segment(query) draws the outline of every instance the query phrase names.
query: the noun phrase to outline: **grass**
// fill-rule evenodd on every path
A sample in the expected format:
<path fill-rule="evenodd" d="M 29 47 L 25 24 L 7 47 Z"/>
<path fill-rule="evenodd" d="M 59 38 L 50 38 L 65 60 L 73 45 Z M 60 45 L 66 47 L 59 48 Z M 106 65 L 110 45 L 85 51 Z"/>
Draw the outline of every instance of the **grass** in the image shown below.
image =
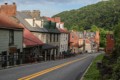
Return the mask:
<path fill-rule="evenodd" d="M 105 54 L 101 54 L 99 55 L 94 59 L 92 64 L 85 75 L 83 79 L 84 80 L 100 80 L 100 74 L 98 69 L 97 68 L 97 67 L 96 63 L 101 60 L 102 60 L 102 59 L 104 55 Z"/>

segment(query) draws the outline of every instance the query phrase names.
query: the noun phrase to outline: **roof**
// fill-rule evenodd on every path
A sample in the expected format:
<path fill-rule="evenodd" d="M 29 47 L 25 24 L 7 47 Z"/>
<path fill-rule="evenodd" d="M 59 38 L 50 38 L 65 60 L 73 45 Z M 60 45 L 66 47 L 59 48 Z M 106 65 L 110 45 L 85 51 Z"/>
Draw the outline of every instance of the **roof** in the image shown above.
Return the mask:
<path fill-rule="evenodd" d="M 19 12 L 18 10 L 17 14 L 18 13 L 24 18 L 32 18 L 32 16 L 31 15 L 26 13 L 27 12 L 22 11 L 24 12 Z"/>
<path fill-rule="evenodd" d="M 66 34 L 70 33 L 65 29 L 63 29 L 59 28 L 58 30 L 62 33 L 68 33 Z"/>
<path fill-rule="evenodd" d="M 57 29 L 47 29 L 49 33 L 59 33 L 61 32 Z"/>
<path fill-rule="evenodd" d="M 37 27 L 33 27 L 25 20 L 25 18 L 32 18 L 32 17 L 29 17 L 30 15 L 28 17 L 27 14 L 24 13 L 23 12 L 17 12 L 16 18 L 17 17 L 17 19 L 19 19 L 19 20 L 29 30 L 33 32 L 48 32 L 48 30 L 46 28 L 40 28 L 37 26 Z M 25 15 L 26 15 L 26 16 Z M 26 17 L 27 16 L 27 17 Z"/>
<path fill-rule="evenodd" d="M 42 47 L 42 49 L 51 49 L 56 48 L 58 47 L 48 44 L 44 44 Z"/>
<path fill-rule="evenodd" d="M 29 30 L 33 32 L 37 32 L 48 33 L 60 33 L 58 29 L 52 29 L 40 28 L 39 26 L 33 27 L 24 19 L 27 18 L 31 18 L 32 20 L 32 17 L 28 17 L 31 15 L 27 16 L 27 14 L 23 12 L 17 12 L 17 16 L 16 14 L 17 20 L 18 18 L 20 22 Z M 26 16 L 25 17 L 25 15 L 26 15 Z"/>
<path fill-rule="evenodd" d="M 28 46 L 26 47 L 31 46 L 33 46 L 41 45 L 45 44 L 36 37 L 28 30 L 25 28 L 24 29 L 24 42 L 25 46 Z"/>
<path fill-rule="evenodd" d="M 44 16 L 44 19 L 45 17 L 48 21 L 55 22 L 63 24 L 65 23 L 61 22 L 60 21 L 60 17 L 58 17 L 52 18 Z"/>
<path fill-rule="evenodd" d="M 9 17 L 4 14 L 0 14 L 0 28 L 11 29 L 23 29 L 18 23 L 11 19 L 9 18 L 11 17 Z"/>

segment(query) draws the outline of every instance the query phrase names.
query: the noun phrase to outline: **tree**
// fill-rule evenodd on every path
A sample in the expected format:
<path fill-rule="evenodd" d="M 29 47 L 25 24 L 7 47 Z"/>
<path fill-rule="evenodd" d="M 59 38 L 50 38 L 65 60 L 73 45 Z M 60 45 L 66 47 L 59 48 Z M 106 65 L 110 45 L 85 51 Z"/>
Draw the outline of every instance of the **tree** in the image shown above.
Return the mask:
<path fill-rule="evenodd" d="M 99 31 L 99 29 L 96 25 L 92 25 L 90 31 L 93 32 Z"/>
<path fill-rule="evenodd" d="M 106 45 L 106 35 L 108 31 L 102 28 L 99 28 L 100 32 L 100 47 L 105 47 Z"/>
<path fill-rule="evenodd" d="M 114 33 L 115 43 L 116 48 L 120 48 L 120 23 L 118 23 L 115 27 Z"/>
<path fill-rule="evenodd" d="M 75 31 L 79 31 L 79 27 L 76 25 L 74 27 L 73 25 L 71 29 Z"/>
<path fill-rule="evenodd" d="M 69 28 L 73 26 L 70 25 L 77 25 L 78 27 L 82 27 L 81 26 L 85 28 L 85 29 L 89 29 L 90 28 L 94 25 L 98 26 L 98 27 L 106 29 L 113 30 L 113 28 L 119 21 L 120 17 L 119 13 L 120 15 L 120 1 L 118 0 L 111 0 L 107 1 L 102 1 L 95 4 L 90 5 L 83 7 L 82 8 L 68 11 L 60 12 L 62 13 L 57 14 L 54 16 L 52 17 L 61 17 L 61 19 L 64 23 L 65 21 L 65 27 Z"/>

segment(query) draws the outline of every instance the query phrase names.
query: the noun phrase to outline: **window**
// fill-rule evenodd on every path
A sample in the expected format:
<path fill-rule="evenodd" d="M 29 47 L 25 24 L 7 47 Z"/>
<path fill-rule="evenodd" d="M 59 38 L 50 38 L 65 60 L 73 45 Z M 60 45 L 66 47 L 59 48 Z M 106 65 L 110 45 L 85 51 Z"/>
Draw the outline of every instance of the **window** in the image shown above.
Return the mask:
<path fill-rule="evenodd" d="M 58 33 L 57 35 L 57 43 L 58 41 Z"/>
<path fill-rule="evenodd" d="M 73 34 L 72 37 L 73 38 L 74 38 Z"/>
<path fill-rule="evenodd" d="M 15 31 L 11 30 L 9 32 L 9 45 L 13 45 L 14 43 L 14 32 Z"/>
<path fill-rule="evenodd" d="M 55 33 L 54 35 L 54 43 L 55 41 Z"/>
<path fill-rule="evenodd" d="M 113 39 L 113 35 L 110 35 L 110 38 Z"/>
<path fill-rule="evenodd" d="M 68 37 L 66 34 L 66 39 L 67 41 Z"/>
<path fill-rule="evenodd" d="M 50 42 L 52 42 L 52 34 L 50 34 Z"/>

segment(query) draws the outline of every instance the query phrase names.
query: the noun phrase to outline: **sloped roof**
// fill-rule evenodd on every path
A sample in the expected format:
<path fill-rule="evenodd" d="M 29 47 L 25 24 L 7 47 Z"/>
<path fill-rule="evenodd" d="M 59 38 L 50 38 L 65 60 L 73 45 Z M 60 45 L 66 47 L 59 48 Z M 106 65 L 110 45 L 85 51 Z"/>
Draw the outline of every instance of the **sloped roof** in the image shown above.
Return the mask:
<path fill-rule="evenodd" d="M 28 30 L 25 28 L 24 29 L 24 42 L 25 46 L 32 46 L 43 45 L 43 42 L 41 41 L 36 37 Z"/>
<path fill-rule="evenodd" d="M 66 34 L 70 33 L 65 29 L 63 29 L 59 28 L 58 30 L 62 33 L 68 33 Z"/>
<path fill-rule="evenodd" d="M 0 14 L 0 28 L 11 29 L 23 29 L 19 24 L 14 21 L 15 20 L 10 19 L 10 17 L 8 17 L 8 16 L 4 14 Z"/>
<path fill-rule="evenodd" d="M 57 29 L 47 29 L 49 33 L 59 33 L 61 32 Z"/>
<path fill-rule="evenodd" d="M 32 16 L 31 15 L 24 12 L 18 12 L 20 11 L 16 12 L 20 14 L 18 15 L 20 15 L 24 18 L 32 18 Z"/>
<path fill-rule="evenodd" d="M 27 14 L 21 12 L 17 12 L 17 16 L 16 14 L 17 20 L 18 18 L 20 22 L 29 30 L 35 32 L 48 32 L 48 30 L 44 28 L 39 28 L 38 26 L 36 27 L 32 27 L 26 20 L 25 22 L 25 18 L 33 18 L 29 16 L 31 15 L 27 16 Z"/>

